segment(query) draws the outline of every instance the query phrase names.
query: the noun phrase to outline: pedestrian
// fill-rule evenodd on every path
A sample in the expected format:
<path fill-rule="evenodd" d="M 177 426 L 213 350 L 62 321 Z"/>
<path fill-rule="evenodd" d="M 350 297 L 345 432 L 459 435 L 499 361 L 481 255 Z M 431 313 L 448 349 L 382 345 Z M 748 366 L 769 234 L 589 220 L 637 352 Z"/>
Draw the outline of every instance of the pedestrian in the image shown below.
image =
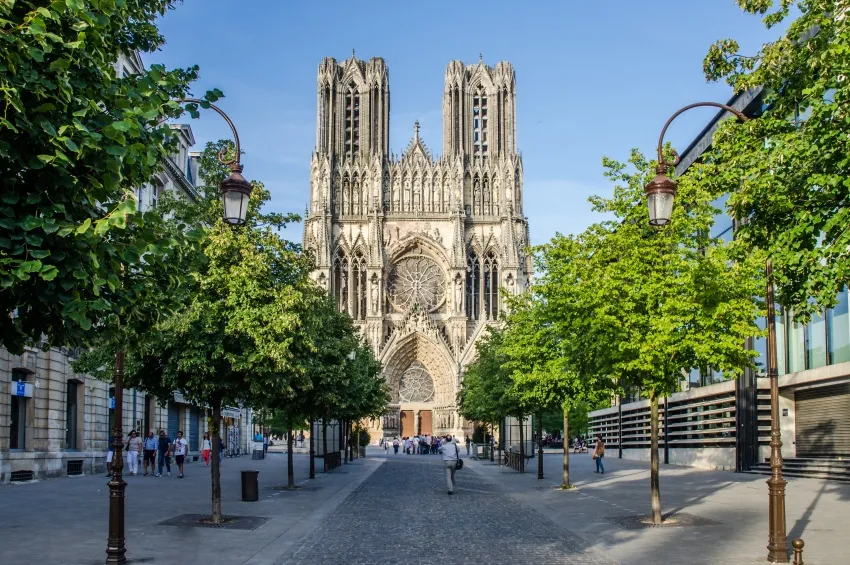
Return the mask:
<path fill-rule="evenodd" d="M 397 455 L 399 450 L 399 441 L 398 437 L 394 438 L 392 445 L 393 445 L 394 456 L 395 455 Z"/>
<path fill-rule="evenodd" d="M 189 450 L 188 445 L 188 441 L 184 439 L 182 430 L 177 432 L 177 437 L 173 445 L 173 450 L 175 455 L 175 459 L 179 471 L 178 478 L 184 478 L 184 466 L 185 458 L 188 454 Z"/>
<path fill-rule="evenodd" d="M 143 461 L 144 471 L 144 476 L 148 476 L 148 464 L 150 464 L 150 474 L 155 475 L 156 454 L 158 443 L 153 431 L 149 431 L 147 437 L 145 438 L 143 447 L 144 451 L 144 457 Z"/>
<path fill-rule="evenodd" d="M 165 465 L 168 476 L 171 476 L 170 468 L 171 460 L 172 442 L 167 436 L 165 430 L 160 430 L 157 447 L 158 454 L 157 465 L 157 472 L 156 477 L 162 477 L 163 465 Z"/>
<path fill-rule="evenodd" d="M 114 456 L 113 445 L 113 439 L 112 435 L 108 436 L 107 446 L 108 446 L 106 458 L 106 477 L 110 477 L 112 473 L 112 461 Z"/>
<path fill-rule="evenodd" d="M 448 490 L 448 495 L 452 495 L 455 488 L 455 475 L 459 453 L 457 444 L 451 441 L 452 439 L 450 435 L 447 435 L 440 448 L 440 452 L 442 456 L 445 472 Z"/>
<path fill-rule="evenodd" d="M 595 459 L 596 463 L 596 473 L 604 474 L 604 466 L 603 462 L 605 446 L 601 435 L 598 435 L 596 444 L 593 455 L 593 459 Z"/>
<path fill-rule="evenodd" d="M 385 456 L 388 455 L 389 449 L 389 442 L 386 441 L 382 439 L 384 451 L 385 451 Z"/>
<path fill-rule="evenodd" d="M 130 474 L 134 476 L 137 475 L 139 458 L 142 452 L 142 440 L 138 436 L 137 432 L 134 430 L 129 433 L 129 438 L 126 443 L 126 450 L 127 452 L 126 457 Z"/>
<path fill-rule="evenodd" d="M 269 435 L 267 431 L 263 436 L 263 446 L 264 458 L 267 453 L 269 445 Z"/>
<path fill-rule="evenodd" d="M 467 455 L 470 455 L 470 439 L 468 435 L 465 436 L 465 441 L 466 451 Z"/>
<path fill-rule="evenodd" d="M 205 432 L 203 437 L 202 444 L 202 454 L 205 466 L 209 466 L 210 460 L 210 454 L 212 449 L 211 445 L 211 441 L 209 432 Z"/>

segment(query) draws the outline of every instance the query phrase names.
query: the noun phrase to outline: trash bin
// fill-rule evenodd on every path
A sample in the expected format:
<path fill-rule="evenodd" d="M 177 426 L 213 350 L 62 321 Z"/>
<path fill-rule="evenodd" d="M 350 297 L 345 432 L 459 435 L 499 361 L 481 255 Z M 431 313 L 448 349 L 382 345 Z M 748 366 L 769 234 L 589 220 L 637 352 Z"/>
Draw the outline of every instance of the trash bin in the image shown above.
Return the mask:
<path fill-rule="evenodd" d="M 259 471 L 249 470 L 243 470 L 241 473 L 242 501 L 258 501 L 258 475 Z"/>

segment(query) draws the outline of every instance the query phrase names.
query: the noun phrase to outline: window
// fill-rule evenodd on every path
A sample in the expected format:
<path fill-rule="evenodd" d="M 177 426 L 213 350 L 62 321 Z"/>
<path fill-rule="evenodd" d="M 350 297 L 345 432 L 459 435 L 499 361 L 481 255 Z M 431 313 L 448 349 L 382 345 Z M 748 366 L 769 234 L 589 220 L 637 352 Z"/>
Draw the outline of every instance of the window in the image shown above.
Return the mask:
<path fill-rule="evenodd" d="M 806 360 L 806 369 L 812 369 L 825 366 L 827 362 L 826 353 L 826 324 L 823 316 L 819 314 L 813 314 L 811 318 L 810 323 L 806 325 L 805 330 Z"/>
<path fill-rule="evenodd" d="M 499 312 L 499 282 L 497 260 L 494 253 L 490 250 L 485 257 L 483 268 L 483 282 L 484 312 L 485 318 L 491 320 L 497 320 Z"/>
<path fill-rule="evenodd" d="M 348 299 L 348 291 L 347 287 L 348 275 L 348 261 L 341 249 L 334 260 L 334 269 L 333 282 L 334 286 L 333 291 L 340 311 L 347 311 Z"/>
<path fill-rule="evenodd" d="M 345 97 L 345 109 L 344 113 L 345 119 L 344 143 L 345 153 L 353 156 L 359 152 L 359 121 L 360 97 L 355 85 L 350 85 Z"/>
<path fill-rule="evenodd" d="M 838 296 L 838 303 L 834 308 L 827 311 L 827 320 L 829 360 L 830 364 L 842 363 L 850 360 L 850 318 L 848 315 L 848 298 L 847 289 L 843 289 Z"/>
<path fill-rule="evenodd" d="M 10 439 L 9 448 L 23 450 L 26 448 L 27 403 L 27 398 L 20 396 L 11 396 L 10 426 Z M 24 370 L 13 369 L 12 374 L 12 382 L 26 382 L 27 378 L 27 374 Z"/>
<path fill-rule="evenodd" d="M 110 445 L 113 441 L 114 424 L 115 426 L 114 415 L 115 411 L 114 408 L 115 388 L 110 386 L 108 393 L 108 415 L 107 430 L 108 442 Z"/>
<path fill-rule="evenodd" d="M 74 381 L 68 381 L 66 385 L 66 449 L 74 450 L 78 449 L 77 441 L 78 433 L 78 383 Z"/>
<path fill-rule="evenodd" d="M 777 304 L 775 308 L 776 314 L 775 326 L 776 346 L 777 370 L 777 375 L 782 375 L 788 373 L 787 364 L 787 318 L 782 307 Z"/>
<path fill-rule="evenodd" d="M 788 342 L 787 369 L 789 373 L 792 373 L 805 370 L 806 359 L 805 358 L 805 327 L 793 320 L 793 315 L 789 313 L 788 325 L 787 328 Z"/>
<path fill-rule="evenodd" d="M 143 211 L 144 209 L 145 192 L 145 188 L 141 186 L 138 190 L 138 199 L 137 208 L 139 211 Z"/>
<path fill-rule="evenodd" d="M 366 271 L 366 261 L 362 253 L 363 252 L 357 251 L 352 260 L 352 271 L 353 293 L 354 298 L 353 305 L 354 308 L 353 315 L 354 320 L 365 320 L 367 312 L 366 309 L 366 294 L 367 290 Z"/>
<path fill-rule="evenodd" d="M 482 88 L 478 87 L 474 92 L 473 101 L 473 154 L 476 156 L 487 156 L 487 98 L 486 94 Z"/>
<path fill-rule="evenodd" d="M 480 316 L 480 294 L 481 266 L 476 254 L 473 250 L 468 256 L 467 263 L 466 294 L 466 309 L 467 317 L 471 320 L 478 320 Z"/>

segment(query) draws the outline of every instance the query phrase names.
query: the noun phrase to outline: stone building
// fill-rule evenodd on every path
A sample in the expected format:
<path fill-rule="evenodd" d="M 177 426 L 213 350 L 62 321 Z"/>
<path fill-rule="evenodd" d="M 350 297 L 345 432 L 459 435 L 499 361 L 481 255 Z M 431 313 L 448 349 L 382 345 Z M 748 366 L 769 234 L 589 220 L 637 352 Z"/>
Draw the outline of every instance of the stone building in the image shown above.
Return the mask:
<path fill-rule="evenodd" d="M 113 424 L 114 390 L 110 384 L 74 372 L 71 365 L 77 353 L 66 348 L 52 348 L 46 351 L 31 347 L 20 357 L 0 348 L 0 485 L 15 480 L 41 479 L 98 472 L 104 469 L 107 444 Z M 130 388 L 123 393 L 123 432 L 165 429 L 173 439 L 178 429 L 184 431 L 192 450 L 196 452 L 199 439 L 207 428 L 206 409 L 190 405 L 178 392 L 160 407 L 158 399 Z M 187 198 L 196 198 L 197 160 L 189 151 L 195 142 L 190 126 L 173 125 L 178 143 L 174 153 L 165 161 L 163 170 L 147 185 L 136 190 L 141 210 L 153 209 L 163 191 L 173 191 Z M 222 435 L 231 450 L 235 450 L 245 436 L 248 417 L 245 410 L 225 408 Z M 125 76 L 141 69 L 142 62 L 137 53 L 120 59 L 115 66 L 117 74 Z"/>
<path fill-rule="evenodd" d="M 504 293 L 517 293 L 526 287 L 531 273 L 528 222 L 523 216 L 522 161 L 516 146 L 516 78 L 511 63 L 499 62 L 494 67 L 451 61 L 446 69 L 443 96 L 443 155 L 435 156 L 420 137 L 418 121 L 406 150 L 399 156 L 389 153 L 390 88 L 388 67 L 384 59 L 359 60 L 353 56 L 344 62 L 325 57 L 318 70 L 316 147 L 311 159 L 309 210 L 304 225 L 303 246 L 314 253 L 317 265 L 313 276 L 355 320 L 379 357 L 392 399 L 383 420 L 373 422 L 374 436 L 411 436 L 417 433 L 463 434 L 469 429 L 456 412 L 456 397 L 464 368 L 475 358 L 475 343 L 487 326 L 498 321 L 504 308 Z"/>

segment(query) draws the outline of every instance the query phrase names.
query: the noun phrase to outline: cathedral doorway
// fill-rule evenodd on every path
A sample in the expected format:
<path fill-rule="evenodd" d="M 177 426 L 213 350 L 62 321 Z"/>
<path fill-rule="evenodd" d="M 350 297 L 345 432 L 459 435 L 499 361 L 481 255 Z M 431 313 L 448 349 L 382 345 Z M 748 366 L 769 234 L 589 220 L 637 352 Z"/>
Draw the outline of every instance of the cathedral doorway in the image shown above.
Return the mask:
<path fill-rule="evenodd" d="M 432 410 L 419 410 L 419 417 L 420 421 L 419 424 L 419 431 L 420 435 L 433 435 L 432 414 Z"/>
<path fill-rule="evenodd" d="M 413 437 L 417 433 L 415 431 L 414 410 L 401 410 L 400 414 L 401 424 L 401 437 Z"/>

